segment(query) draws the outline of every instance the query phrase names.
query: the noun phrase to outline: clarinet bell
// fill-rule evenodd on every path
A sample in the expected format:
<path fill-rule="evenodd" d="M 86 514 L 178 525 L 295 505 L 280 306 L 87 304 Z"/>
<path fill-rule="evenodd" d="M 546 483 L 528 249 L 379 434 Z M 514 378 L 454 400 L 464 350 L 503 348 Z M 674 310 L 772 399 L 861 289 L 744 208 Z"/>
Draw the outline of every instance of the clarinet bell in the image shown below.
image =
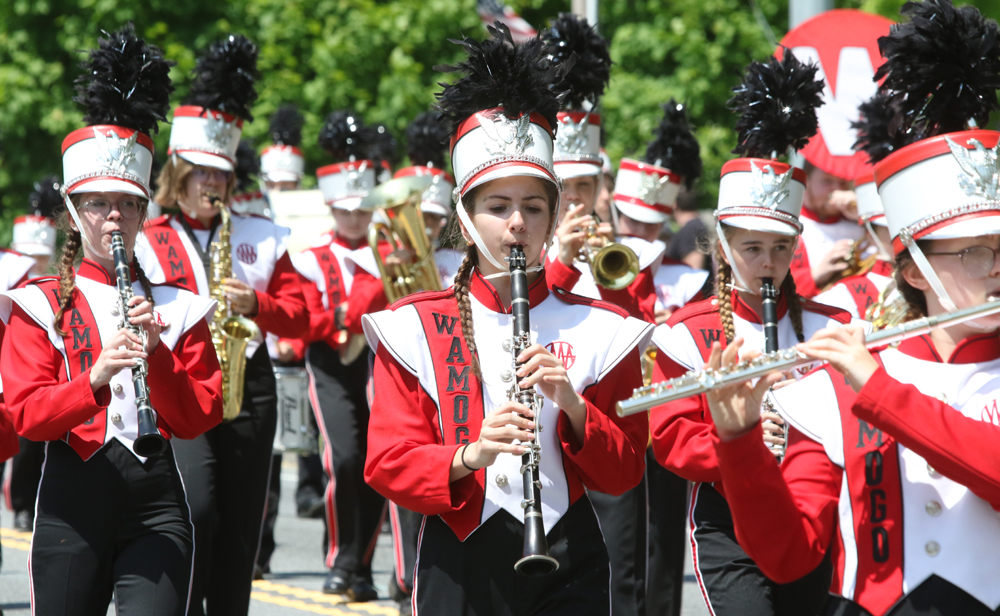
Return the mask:
<path fill-rule="evenodd" d="M 137 416 L 138 431 L 138 435 L 133 444 L 133 451 L 138 455 L 147 458 L 159 455 L 163 452 L 166 446 L 166 440 L 160 433 L 156 426 L 152 413 L 149 409 L 139 409 Z"/>
<path fill-rule="evenodd" d="M 558 560 L 548 555 L 548 548 L 543 525 L 539 514 L 536 523 L 532 523 L 530 518 L 526 519 L 526 523 L 524 527 L 524 540 L 523 557 L 516 562 L 514 566 L 516 572 L 527 577 L 544 577 L 556 571 L 559 567 Z"/>

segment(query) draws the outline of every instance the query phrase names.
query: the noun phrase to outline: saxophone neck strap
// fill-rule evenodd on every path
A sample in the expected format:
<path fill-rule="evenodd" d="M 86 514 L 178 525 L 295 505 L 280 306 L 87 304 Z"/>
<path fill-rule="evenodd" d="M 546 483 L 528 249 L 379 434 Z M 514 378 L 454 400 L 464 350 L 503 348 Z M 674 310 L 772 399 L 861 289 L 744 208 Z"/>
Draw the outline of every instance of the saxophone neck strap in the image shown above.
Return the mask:
<path fill-rule="evenodd" d="M 203 248 L 199 240 L 196 236 L 190 224 L 184 215 L 180 214 L 177 218 L 194 248 L 202 264 L 207 276 L 211 279 L 211 258 L 206 248 Z M 209 246 L 220 223 L 219 216 L 213 219 L 210 229 L 208 242 Z"/>

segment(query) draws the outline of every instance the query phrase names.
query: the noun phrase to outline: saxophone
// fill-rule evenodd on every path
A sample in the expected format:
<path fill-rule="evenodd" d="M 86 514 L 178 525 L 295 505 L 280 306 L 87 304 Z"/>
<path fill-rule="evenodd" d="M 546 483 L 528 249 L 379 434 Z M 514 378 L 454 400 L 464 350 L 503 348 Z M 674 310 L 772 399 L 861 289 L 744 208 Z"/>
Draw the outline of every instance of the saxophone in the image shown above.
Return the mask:
<path fill-rule="evenodd" d="M 233 314 L 228 301 L 224 296 L 222 281 L 232 276 L 231 215 L 218 195 L 208 194 L 209 199 L 220 212 L 221 219 L 217 241 L 212 242 L 209 249 L 211 262 L 209 281 L 209 296 L 218 302 L 210 328 L 213 342 L 221 368 L 223 380 L 223 421 L 231 421 L 239 415 L 242 406 L 247 344 L 261 332 L 252 320 Z"/>

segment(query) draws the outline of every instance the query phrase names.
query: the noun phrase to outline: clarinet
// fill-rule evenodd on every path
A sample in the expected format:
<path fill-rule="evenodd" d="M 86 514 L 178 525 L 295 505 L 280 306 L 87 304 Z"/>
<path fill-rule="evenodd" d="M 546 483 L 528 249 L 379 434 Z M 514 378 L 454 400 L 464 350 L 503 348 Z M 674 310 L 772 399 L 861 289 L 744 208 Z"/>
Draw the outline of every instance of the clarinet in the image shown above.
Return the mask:
<path fill-rule="evenodd" d="M 132 370 L 132 377 L 137 408 L 137 418 L 138 434 L 133 443 L 133 450 L 137 455 L 148 458 L 162 453 L 166 445 L 166 441 L 157 428 L 152 407 L 149 400 L 149 390 L 146 380 L 148 365 L 145 359 L 138 358 Z M 130 309 L 129 302 L 134 295 L 131 282 L 129 263 L 121 232 L 113 231 L 111 240 L 117 283 L 119 309 L 121 316 L 120 327 L 126 328 L 141 339 L 145 349 L 146 333 L 142 327 L 131 323 L 127 315 Z"/>
<path fill-rule="evenodd" d="M 536 435 L 541 431 L 540 414 L 543 399 L 531 388 L 521 389 L 516 379 L 508 392 L 508 399 L 516 401 L 534 411 L 535 437 L 530 443 L 521 443 L 527 450 L 522 456 L 521 474 L 523 483 L 524 539 L 522 558 L 515 563 L 515 571 L 529 577 L 541 577 L 556 571 L 559 566 L 558 561 L 549 555 L 541 507 L 541 484 L 539 470 L 541 448 Z M 521 245 L 512 245 L 508 260 L 510 269 L 513 325 L 513 338 L 509 346 L 512 354 L 515 374 L 522 364 L 516 359 L 531 343 L 530 333 L 528 289 L 525 256 Z"/>
<path fill-rule="evenodd" d="M 762 286 L 761 290 L 762 302 L 763 329 L 765 337 L 765 353 L 773 353 L 779 350 L 777 306 L 777 291 L 774 285 L 773 278 L 762 278 Z M 786 439 L 786 444 L 781 446 L 768 443 L 768 447 L 772 449 L 780 448 L 782 459 L 787 445 L 787 423 L 783 430 L 782 436 Z M 766 394 L 762 405 L 764 411 L 778 414 Z"/>

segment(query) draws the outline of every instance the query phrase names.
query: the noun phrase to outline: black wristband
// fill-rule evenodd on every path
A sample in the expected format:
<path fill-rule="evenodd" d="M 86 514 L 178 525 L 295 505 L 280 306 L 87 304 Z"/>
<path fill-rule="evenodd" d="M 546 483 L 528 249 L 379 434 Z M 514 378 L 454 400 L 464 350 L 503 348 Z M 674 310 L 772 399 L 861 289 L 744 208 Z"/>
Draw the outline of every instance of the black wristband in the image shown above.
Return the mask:
<path fill-rule="evenodd" d="M 461 454 L 461 461 L 464 467 L 472 472 L 475 472 L 480 469 L 473 468 L 468 465 L 464 459 L 464 455 L 466 450 L 471 443 L 464 444 Z"/>

